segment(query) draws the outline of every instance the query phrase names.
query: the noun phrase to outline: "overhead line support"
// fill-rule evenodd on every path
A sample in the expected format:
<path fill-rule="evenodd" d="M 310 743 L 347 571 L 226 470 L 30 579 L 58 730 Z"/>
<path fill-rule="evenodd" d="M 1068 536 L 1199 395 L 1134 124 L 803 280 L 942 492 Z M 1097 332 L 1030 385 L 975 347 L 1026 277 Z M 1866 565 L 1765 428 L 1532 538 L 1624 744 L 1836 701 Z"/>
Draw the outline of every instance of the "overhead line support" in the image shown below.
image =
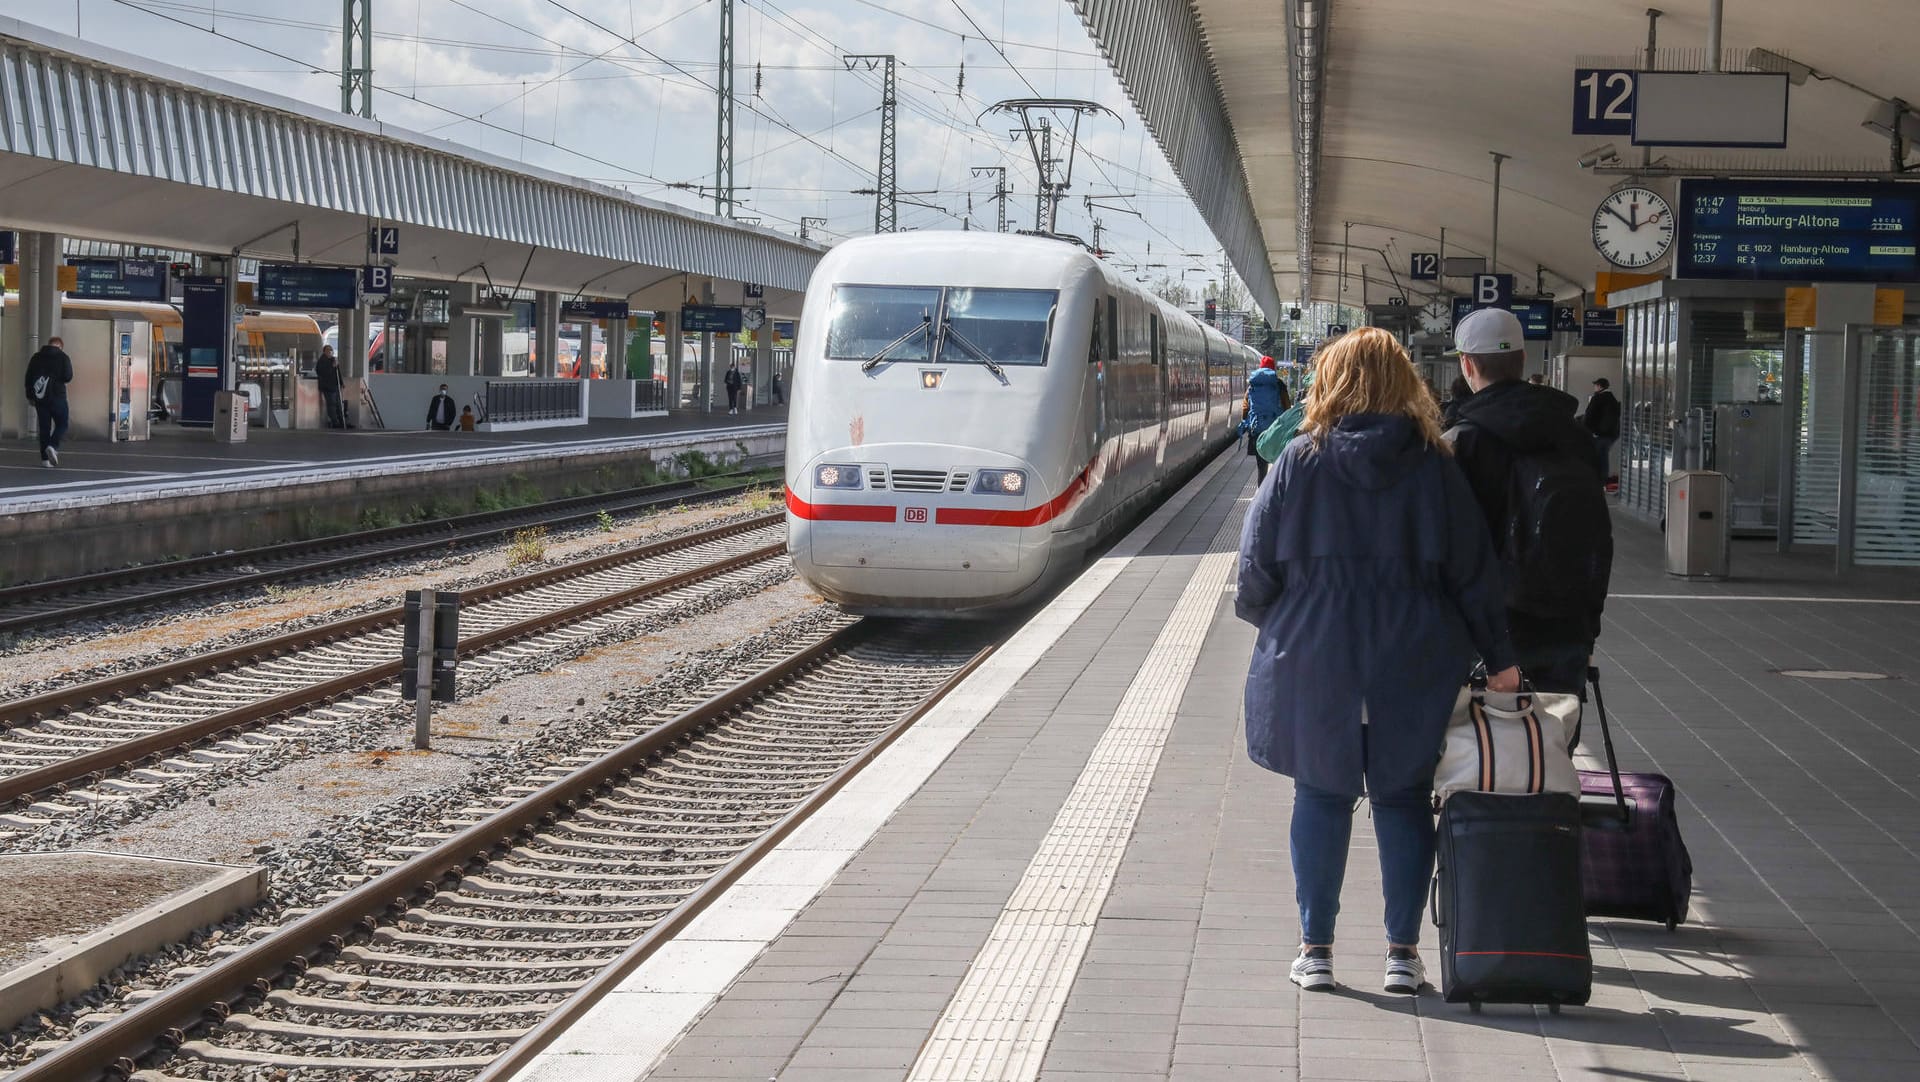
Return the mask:
<path fill-rule="evenodd" d="M 371 17 L 372 0 L 342 0 L 343 32 L 341 74 L 341 108 L 344 113 L 371 118 L 373 85 Z"/>

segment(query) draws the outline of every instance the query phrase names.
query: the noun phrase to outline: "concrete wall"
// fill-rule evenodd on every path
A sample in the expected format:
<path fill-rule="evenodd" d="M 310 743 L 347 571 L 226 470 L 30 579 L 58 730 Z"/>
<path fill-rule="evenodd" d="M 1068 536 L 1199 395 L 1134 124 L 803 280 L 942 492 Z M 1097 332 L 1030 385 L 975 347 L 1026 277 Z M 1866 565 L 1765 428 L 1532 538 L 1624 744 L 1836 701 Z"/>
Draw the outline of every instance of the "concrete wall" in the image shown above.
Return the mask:
<path fill-rule="evenodd" d="M 428 406 L 442 383 L 447 385 L 456 405 L 456 418 L 461 407 L 473 404 L 475 394 L 484 394 L 488 377 L 453 375 L 446 376 L 392 373 L 372 373 L 366 379 L 386 428 L 390 430 L 425 430 Z"/>
<path fill-rule="evenodd" d="M 635 383 L 640 381 L 618 379 L 588 381 L 589 405 L 590 416 L 596 418 L 635 418 L 666 415 L 666 410 L 654 410 L 640 411 L 634 409 Z"/>
<path fill-rule="evenodd" d="M 367 469 L 334 479 L 88 505 L 0 516 L 0 547 L 9 557 L 0 567 L 0 582 L 33 581 L 129 565 L 349 532 L 380 516 L 407 522 L 427 500 L 469 511 L 479 490 L 536 490 L 544 498 L 627 487 L 641 483 L 645 473 L 672 474 L 677 452 L 698 451 L 717 461 L 738 461 L 743 443 L 749 456 L 776 455 L 784 452 L 785 432 L 755 436 L 721 436 L 642 448 L 572 450 L 560 443 L 537 458 L 487 465 L 455 463 L 429 468 L 414 466 L 372 476 Z"/>

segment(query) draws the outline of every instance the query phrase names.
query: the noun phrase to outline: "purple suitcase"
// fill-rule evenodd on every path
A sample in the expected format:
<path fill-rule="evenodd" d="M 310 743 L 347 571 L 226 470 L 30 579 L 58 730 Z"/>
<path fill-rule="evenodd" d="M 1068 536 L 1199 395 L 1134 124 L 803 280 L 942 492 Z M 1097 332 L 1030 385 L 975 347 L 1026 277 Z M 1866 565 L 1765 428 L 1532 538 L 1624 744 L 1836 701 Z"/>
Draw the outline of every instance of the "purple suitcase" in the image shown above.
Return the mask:
<path fill-rule="evenodd" d="M 1677 823 L 1674 785 L 1664 774 L 1619 772 L 1599 686 L 1597 668 L 1589 668 L 1588 678 L 1593 688 L 1609 770 L 1580 772 L 1582 817 L 1582 876 L 1587 915 L 1664 922 L 1670 931 L 1686 919 L 1691 889 L 1692 864 Z"/>

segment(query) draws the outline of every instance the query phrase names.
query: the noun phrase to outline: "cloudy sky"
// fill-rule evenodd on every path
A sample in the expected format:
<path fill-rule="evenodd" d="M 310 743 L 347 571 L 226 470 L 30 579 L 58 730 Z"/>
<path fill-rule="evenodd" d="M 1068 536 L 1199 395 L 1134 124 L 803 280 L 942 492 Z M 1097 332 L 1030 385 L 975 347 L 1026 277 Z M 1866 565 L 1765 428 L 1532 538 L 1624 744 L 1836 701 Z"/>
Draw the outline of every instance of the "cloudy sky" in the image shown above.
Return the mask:
<path fill-rule="evenodd" d="M 890 53 L 899 57 L 898 173 L 901 199 L 901 228 L 957 228 L 970 209 L 974 228 L 995 228 L 994 178 L 972 175 L 972 166 L 1005 166 L 1014 192 L 1007 211 L 1014 229 L 1033 225 L 1035 173 L 1025 142 L 1009 139 L 1007 118 L 982 114 L 994 101 L 1053 95 L 1098 101 L 1120 115 L 1085 120 L 1070 194 L 1060 207 L 1059 229 L 1090 238 L 1096 216 L 1116 261 L 1168 266 L 1139 272 L 1156 276 L 1218 261 L 1218 249 L 1066 0 L 736 0 L 736 182 L 743 205 L 736 213 L 791 232 L 803 216 L 827 218 L 826 234 L 837 238 L 873 230 L 874 199 L 849 193 L 873 185 L 879 134 L 880 74 L 844 62 L 849 54 Z M 374 0 L 375 115 L 390 123 L 647 196 L 711 210 L 711 197 L 677 186 L 713 184 L 719 2 L 706 0 Z M 331 108 L 339 107 L 340 24 L 338 0 L 0 0 L 5 13 L 92 41 Z M 1192 271 L 1186 281 L 1198 287 L 1212 272 Z"/>

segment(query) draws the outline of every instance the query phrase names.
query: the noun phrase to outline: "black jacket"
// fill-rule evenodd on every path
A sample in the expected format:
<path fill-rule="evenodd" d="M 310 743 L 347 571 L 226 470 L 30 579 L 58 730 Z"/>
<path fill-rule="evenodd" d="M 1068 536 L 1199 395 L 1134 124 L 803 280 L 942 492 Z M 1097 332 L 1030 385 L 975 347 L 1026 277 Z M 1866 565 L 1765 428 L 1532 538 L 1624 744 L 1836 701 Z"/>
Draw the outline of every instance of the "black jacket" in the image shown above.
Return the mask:
<path fill-rule="evenodd" d="M 1596 437 L 1618 438 L 1620 431 L 1621 407 L 1617 398 L 1609 390 L 1603 389 L 1593 393 L 1590 397 L 1582 419 L 1586 428 Z"/>
<path fill-rule="evenodd" d="M 451 427 L 457 419 L 457 412 L 453 398 L 445 392 L 438 392 L 430 402 L 427 421 L 430 426 Z"/>
<path fill-rule="evenodd" d="M 1556 389 L 1515 380 L 1489 385 L 1460 403 L 1459 422 L 1446 433 L 1486 519 L 1492 538 L 1503 537 L 1507 520 L 1511 468 L 1516 454 L 1560 453 L 1578 459 L 1593 468 L 1596 488 L 1604 483 L 1605 467 L 1591 434 L 1575 419 L 1576 398 Z M 1564 619 L 1546 619 L 1510 610 L 1509 622 L 1516 647 L 1524 653 L 1529 647 L 1593 642 L 1600 632 L 1600 611 L 1568 614 Z"/>
<path fill-rule="evenodd" d="M 336 392 L 342 389 L 341 374 L 337 358 L 330 354 L 324 354 L 319 358 L 315 369 L 319 390 L 323 392 Z"/>
<path fill-rule="evenodd" d="M 36 352 L 30 360 L 25 375 L 25 387 L 28 400 L 63 401 L 66 397 L 66 385 L 73 380 L 72 364 L 69 356 L 59 347 L 48 345 Z M 34 392 L 35 383 L 46 376 L 45 394 L 37 396 Z"/>

